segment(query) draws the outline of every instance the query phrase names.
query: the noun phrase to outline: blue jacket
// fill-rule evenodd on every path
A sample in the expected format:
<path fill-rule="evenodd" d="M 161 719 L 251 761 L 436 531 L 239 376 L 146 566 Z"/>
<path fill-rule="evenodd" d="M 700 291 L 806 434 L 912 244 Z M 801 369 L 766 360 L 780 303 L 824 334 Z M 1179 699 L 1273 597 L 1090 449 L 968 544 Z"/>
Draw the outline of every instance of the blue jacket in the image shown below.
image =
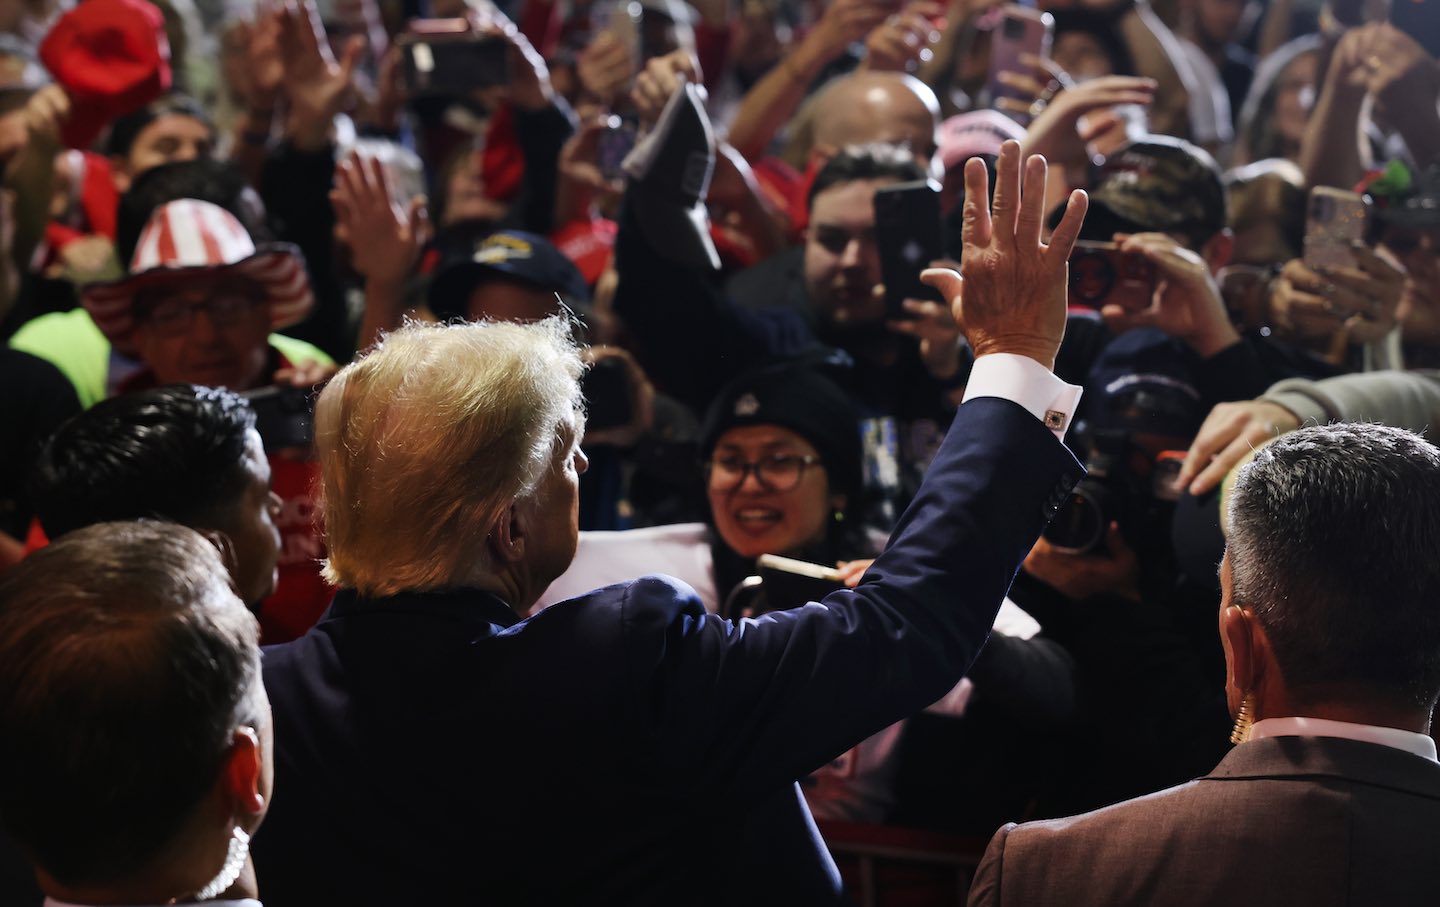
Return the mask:
<path fill-rule="evenodd" d="M 1038 419 L 1010 401 L 980 398 L 963 405 L 917 497 L 862 585 L 800 608 L 732 624 L 708 614 L 688 586 L 659 575 L 601 589 L 522 621 L 497 597 L 471 590 L 408 594 L 374 601 L 342 591 L 324 620 L 303 638 L 266 650 L 263 674 L 275 715 L 276 782 L 272 808 L 253 845 L 261 892 L 268 907 L 292 905 L 835 903 L 839 878 L 793 782 L 873 733 L 935 701 L 954 686 L 978 653 L 1020 562 L 1083 470 Z"/>

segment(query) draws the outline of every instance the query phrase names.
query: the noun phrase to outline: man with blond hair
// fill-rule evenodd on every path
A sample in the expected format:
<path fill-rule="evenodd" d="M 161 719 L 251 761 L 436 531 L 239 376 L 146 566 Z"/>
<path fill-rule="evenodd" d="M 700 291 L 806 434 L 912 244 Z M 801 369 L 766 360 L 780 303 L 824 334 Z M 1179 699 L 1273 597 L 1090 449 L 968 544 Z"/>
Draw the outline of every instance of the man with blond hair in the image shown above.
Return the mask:
<path fill-rule="evenodd" d="M 1066 262 L 1085 208 L 1079 192 L 1048 246 L 1041 242 L 1045 162 L 1028 162 L 1023 197 L 1019 145 L 1011 141 L 1002 152 L 992 220 L 983 163 L 970 161 L 963 301 L 960 274 L 939 270 L 926 275 L 962 313 L 977 360 L 966 403 L 891 543 L 858 586 L 797 609 L 734 623 L 708 615 L 692 590 L 672 578 L 647 575 L 520 617 L 570 561 L 576 546 L 578 477 L 585 469 L 579 357 L 564 323 L 410 326 L 337 375 L 318 401 L 316 417 L 331 579 L 342 587 L 325 619 L 302 639 L 267 650 L 264 669 L 277 721 L 277 799 L 254 854 L 269 904 L 377 905 L 443 903 L 555 904 L 836 903 L 839 876 L 817 834 L 794 781 L 874 732 L 928 705 L 953 687 L 977 654 L 1020 561 L 1082 472 L 1060 442 L 1079 392 L 1050 374 L 1065 324 Z"/>

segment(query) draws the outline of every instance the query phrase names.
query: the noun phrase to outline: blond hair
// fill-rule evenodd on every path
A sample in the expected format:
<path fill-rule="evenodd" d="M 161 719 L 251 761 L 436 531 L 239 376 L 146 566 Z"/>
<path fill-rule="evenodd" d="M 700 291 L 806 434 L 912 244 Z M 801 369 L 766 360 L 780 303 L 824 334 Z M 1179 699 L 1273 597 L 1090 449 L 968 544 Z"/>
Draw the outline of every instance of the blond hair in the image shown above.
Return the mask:
<path fill-rule="evenodd" d="M 485 539 L 495 519 L 515 500 L 531 494 L 557 457 L 559 444 L 580 429 L 582 363 L 567 319 L 556 317 L 535 323 L 485 322 L 441 325 L 412 322 L 385 337 L 372 352 L 343 369 L 323 391 L 315 409 L 315 441 L 322 469 L 322 508 L 329 556 L 323 568 L 326 580 L 369 596 L 464 585 L 485 564 Z"/>

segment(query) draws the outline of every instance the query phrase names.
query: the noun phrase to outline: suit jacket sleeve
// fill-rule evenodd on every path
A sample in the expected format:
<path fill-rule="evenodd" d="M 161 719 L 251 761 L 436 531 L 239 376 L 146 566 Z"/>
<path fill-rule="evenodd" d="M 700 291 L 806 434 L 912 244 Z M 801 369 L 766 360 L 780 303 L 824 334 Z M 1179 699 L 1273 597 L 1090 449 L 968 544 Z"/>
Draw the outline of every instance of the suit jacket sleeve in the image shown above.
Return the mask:
<path fill-rule="evenodd" d="M 981 397 L 962 406 L 915 499 L 903 515 L 890 543 L 857 589 L 833 593 L 822 602 L 735 623 L 720 620 L 676 596 L 669 581 L 642 581 L 629 588 L 622 606 L 631 721 L 639 726 L 631 738 L 650 742 L 636 757 L 659 783 L 691 793 L 761 789 L 802 776 L 868 736 L 940 698 L 957 683 L 986 639 L 1004 594 L 1036 536 L 1082 473 L 1074 458 L 1036 417 L 1009 400 Z"/>
<path fill-rule="evenodd" d="M 977 869 L 971 884 L 967 903 L 968 907 L 998 907 L 1002 903 L 1001 892 L 1004 853 L 1009 833 L 1018 826 L 1014 823 L 1007 823 L 996 832 L 987 848 L 984 856 Z"/>

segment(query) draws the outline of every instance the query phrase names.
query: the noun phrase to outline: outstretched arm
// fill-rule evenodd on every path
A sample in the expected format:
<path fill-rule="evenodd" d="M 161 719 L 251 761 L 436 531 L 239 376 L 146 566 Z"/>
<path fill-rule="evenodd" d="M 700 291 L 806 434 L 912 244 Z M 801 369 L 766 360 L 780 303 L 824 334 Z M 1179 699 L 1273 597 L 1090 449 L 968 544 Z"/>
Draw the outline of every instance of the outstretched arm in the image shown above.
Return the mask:
<path fill-rule="evenodd" d="M 1040 242 L 1046 165 L 1042 158 L 1030 158 L 1022 186 L 1019 143 L 1007 142 L 1002 150 L 992 214 L 986 207 L 986 170 L 977 158 L 966 167 L 965 251 L 960 272 L 931 270 L 926 277 L 949 297 L 978 357 L 971 385 L 949 433 L 885 552 L 874 562 L 857 588 L 834 593 L 821 602 L 734 624 L 697 613 L 665 613 L 645 601 L 660 581 L 641 581 L 626 601 L 632 675 L 645 690 L 632 701 L 651 704 L 638 716 L 656 750 L 641 754 L 668 783 L 690 791 L 753 789 L 791 780 L 887 725 L 928 705 L 953 687 L 977 655 L 1021 560 L 1082 472 L 1058 439 L 1079 392 L 1050 374 L 1065 325 L 1066 262 L 1083 217 L 1086 197 L 1077 191 L 1049 245 Z"/>

